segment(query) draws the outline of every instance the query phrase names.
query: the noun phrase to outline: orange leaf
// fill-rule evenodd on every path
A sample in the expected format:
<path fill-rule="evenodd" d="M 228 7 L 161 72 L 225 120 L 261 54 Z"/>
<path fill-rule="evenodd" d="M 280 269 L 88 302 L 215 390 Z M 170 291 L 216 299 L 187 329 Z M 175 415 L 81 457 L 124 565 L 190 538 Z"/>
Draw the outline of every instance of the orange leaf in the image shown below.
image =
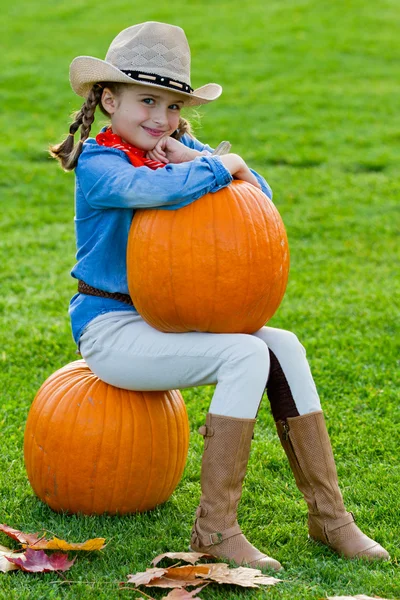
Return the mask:
<path fill-rule="evenodd" d="M 205 557 L 210 557 L 214 558 L 211 554 L 192 552 L 169 552 L 158 555 L 155 559 L 154 558 L 151 564 L 155 566 L 164 558 L 169 558 L 175 560 L 182 560 L 191 564 L 195 564 L 200 558 Z"/>
<path fill-rule="evenodd" d="M 179 580 L 192 581 L 198 577 L 207 578 L 212 569 L 216 565 L 214 564 L 206 565 L 208 564 L 202 564 L 198 565 L 186 566 L 175 567 L 171 567 L 167 568 L 164 577 L 170 579 Z M 224 563 L 217 563 L 218 567 L 223 568 Z"/>
<path fill-rule="evenodd" d="M 39 538 L 37 534 L 28 534 L 0 523 L 0 530 L 13 539 L 19 541 L 23 547 L 35 550 L 59 550 L 66 551 L 70 550 L 79 551 L 86 551 L 101 550 L 104 546 L 105 538 L 100 538 L 90 539 L 83 543 L 70 543 L 54 537 L 50 540 L 47 539 L 43 536 Z"/>
<path fill-rule="evenodd" d="M 171 579 L 164 577 L 159 577 L 161 578 L 155 579 L 148 584 L 146 584 L 146 587 L 171 588 L 180 589 L 191 586 L 195 586 L 201 584 L 208 583 L 212 582 L 206 579 L 197 578 L 192 580 L 186 581 L 183 579 L 177 580 Z"/>
<path fill-rule="evenodd" d="M 207 565 L 206 564 L 191 566 L 171 567 L 163 569 L 157 568 L 148 569 L 144 572 L 133 575 L 128 575 L 128 582 L 133 583 L 137 586 L 142 585 L 149 587 L 178 588 L 197 585 L 203 583 L 214 566 L 221 570 L 229 568 L 223 563 Z"/>
<path fill-rule="evenodd" d="M 33 544 L 23 544 L 23 546 L 34 550 L 58 550 L 67 551 L 71 550 L 78 551 L 94 551 L 103 549 L 105 540 L 104 538 L 98 538 L 90 539 L 83 543 L 70 543 L 54 537 L 50 540 L 44 539 L 44 538 Z"/>

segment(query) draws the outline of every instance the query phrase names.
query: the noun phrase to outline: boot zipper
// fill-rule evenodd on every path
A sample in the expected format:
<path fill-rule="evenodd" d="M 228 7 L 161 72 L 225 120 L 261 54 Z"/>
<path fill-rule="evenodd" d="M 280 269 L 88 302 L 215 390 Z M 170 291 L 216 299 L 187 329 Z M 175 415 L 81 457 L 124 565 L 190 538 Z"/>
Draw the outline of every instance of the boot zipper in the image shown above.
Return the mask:
<path fill-rule="evenodd" d="M 305 480 L 306 480 L 302 469 L 298 459 L 293 445 L 289 435 L 290 429 L 289 425 L 287 421 L 281 421 L 283 430 L 282 437 L 287 443 L 287 445 L 289 452 L 291 456 L 294 461 L 298 466 L 299 471 Z"/>
<path fill-rule="evenodd" d="M 282 422 L 283 432 L 283 439 L 285 440 L 289 440 L 289 426 L 286 420 Z"/>
<path fill-rule="evenodd" d="M 291 456 L 293 461 L 297 464 L 299 474 L 303 480 L 306 485 L 310 485 L 307 479 L 296 454 L 294 447 L 290 438 L 290 429 L 289 425 L 287 421 L 281 421 L 283 431 L 282 435 L 282 439 L 287 442 L 287 447 L 288 451 Z M 319 513 L 314 494 L 313 495 L 314 497 L 313 502 L 314 508 L 317 513 Z"/>

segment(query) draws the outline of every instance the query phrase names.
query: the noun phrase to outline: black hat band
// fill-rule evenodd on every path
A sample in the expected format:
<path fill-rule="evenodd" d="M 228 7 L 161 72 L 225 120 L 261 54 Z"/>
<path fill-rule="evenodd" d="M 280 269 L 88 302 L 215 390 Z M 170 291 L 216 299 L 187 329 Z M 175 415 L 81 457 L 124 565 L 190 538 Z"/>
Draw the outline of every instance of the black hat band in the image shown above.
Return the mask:
<path fill-rule="evenodd" d="M 167 88 L 186 93 L 191 94 L 194 90 L 186 83 L 171 79 L 167 77 L 154 74 L 146 73 L 141 72 L 137 71 L 120 69 L 122 72 L 132 79 L 145 83 L 156 84 Z"/>

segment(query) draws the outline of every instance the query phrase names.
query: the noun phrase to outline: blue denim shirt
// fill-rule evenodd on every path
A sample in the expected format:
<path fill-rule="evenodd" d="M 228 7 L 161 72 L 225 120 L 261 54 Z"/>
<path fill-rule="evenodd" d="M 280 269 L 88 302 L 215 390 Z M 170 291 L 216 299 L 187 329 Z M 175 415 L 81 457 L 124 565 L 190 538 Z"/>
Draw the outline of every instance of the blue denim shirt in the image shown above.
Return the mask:
<path fill-rule="evenodd" d="M 91 138 L 85 142 L 75 170 L 76 177 L 75 200 L 75 227 L 77 246 L 76 263 L 71 272 L 73 277 L 104 291 L 128 294 L 126 267 L 126 253 L 129 228 L 136 208 L 157 208 L 167 210 L 175 210 L 189 204 L 209 192 L 214 193 L 232 182 L 232 177 L 218 156 L 209 155 L 197 157 L 192 161 L 179 164 L 169 164 L 154 171 L 145 166 L 133 167 L 124 151 L 99 145 Z M 78 343 L 84 328 L 95 317 L 110 311 L 130 310 L 136 314 L 136 309 L 117 300 L 86 295 L 77 293 L 71 299 L 69 312 L 74 340 Z M 206 150 L 211 153 L 213 149 L 186 135 L 180 140 L 185 146 L 201 151 Z M 262 177 L 253 171 L 267 196 L 272 199 L 271 189 Z"/>

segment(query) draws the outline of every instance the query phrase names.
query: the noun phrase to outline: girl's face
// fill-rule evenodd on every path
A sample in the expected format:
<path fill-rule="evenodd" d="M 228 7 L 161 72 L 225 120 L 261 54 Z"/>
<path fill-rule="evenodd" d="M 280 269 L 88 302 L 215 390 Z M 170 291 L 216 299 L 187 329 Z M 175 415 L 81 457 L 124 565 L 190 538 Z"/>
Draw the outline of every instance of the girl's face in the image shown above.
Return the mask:
<path fill-rule="evenodd" d="M 101 102 L 104 108 L 110 116 L 113 133 L 117 134 L 125 141 L 145 151 L 152 150 L 160 139 L 171 134 L 178 128 L 181 109 L 184 103 L 180 96 L 172 91 L 158 89 L 150 86 L 134 85 L 126 85 L 118 95 L 113 94 L 108 88 L 104 89 Z"/>

